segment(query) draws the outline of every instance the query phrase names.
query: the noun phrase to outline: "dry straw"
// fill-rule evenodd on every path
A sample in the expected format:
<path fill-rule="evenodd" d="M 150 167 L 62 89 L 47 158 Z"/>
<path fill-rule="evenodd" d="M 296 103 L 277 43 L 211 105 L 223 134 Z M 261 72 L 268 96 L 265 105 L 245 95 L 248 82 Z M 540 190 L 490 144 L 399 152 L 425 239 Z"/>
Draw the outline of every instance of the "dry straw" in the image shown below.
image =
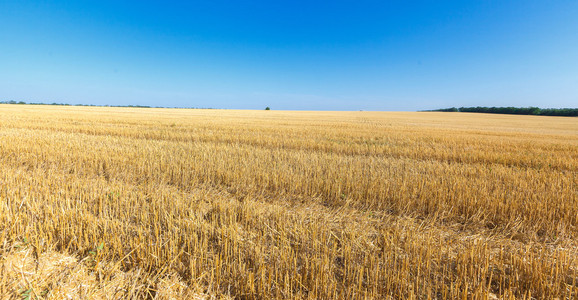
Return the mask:
<path fill-rule="evenodd" d="M 300 112 L 57 107 L 1 105 L 0 116 L 0 296 L 32 299 L 91 298 L 114 299 L 130 298 L 349 299 L 529 299 L 578 298 L 577 250 L 578 224 L 578 121 L 574 118 L 443 113 Z"/>

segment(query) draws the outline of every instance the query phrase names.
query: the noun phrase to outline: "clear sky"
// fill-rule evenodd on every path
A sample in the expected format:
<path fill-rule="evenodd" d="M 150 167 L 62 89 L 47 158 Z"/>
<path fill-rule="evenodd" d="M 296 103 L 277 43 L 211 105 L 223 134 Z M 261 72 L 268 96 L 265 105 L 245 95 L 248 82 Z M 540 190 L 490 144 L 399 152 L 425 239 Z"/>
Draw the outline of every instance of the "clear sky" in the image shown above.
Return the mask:
<path fill-rule="evenodd" d="M 338 1 L 107 1 L 52 1 L 0 0 L 0 101 L 10 100 L 52 103 L 168 106 L 185 107 L 259 109 L 269 106 L 273 109 L 308 110 L 416 110 L 458 106 L 511 106 L 578 107 L 578 1 Z"/>

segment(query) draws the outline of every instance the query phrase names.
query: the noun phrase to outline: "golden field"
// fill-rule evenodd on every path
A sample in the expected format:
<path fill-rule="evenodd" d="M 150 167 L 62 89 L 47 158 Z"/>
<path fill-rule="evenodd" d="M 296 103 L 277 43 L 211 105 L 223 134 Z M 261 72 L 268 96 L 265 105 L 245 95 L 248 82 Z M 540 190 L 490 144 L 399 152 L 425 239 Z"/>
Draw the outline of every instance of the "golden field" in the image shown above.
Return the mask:
<path fill-rule="evenodd" d="M 0 297 L 19 299 L 113 299 L 136 298 L 181 299 L 559 299 L 578 298 L 578 118 L 419 112 L 299 112 L 0 105 Z"/>

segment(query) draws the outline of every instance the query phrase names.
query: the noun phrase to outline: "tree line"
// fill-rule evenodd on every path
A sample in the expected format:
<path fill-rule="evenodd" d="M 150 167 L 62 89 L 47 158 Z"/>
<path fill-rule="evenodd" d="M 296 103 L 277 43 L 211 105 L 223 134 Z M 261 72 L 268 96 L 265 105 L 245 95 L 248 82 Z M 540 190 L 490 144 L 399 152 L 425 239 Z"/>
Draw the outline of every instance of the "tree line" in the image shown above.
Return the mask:
<path fill-rule="evenodd" d="M 28 103 L 23 101 L 19 101 L 11 100 L 9 101 L 0 101 L 0 104 L 18 104 L 25 105 L 23 104 L 34 105 L 48 105 L 69 106 L 85 106 L 116 107 L 127 107 L 146 108 L 151 108 L 150 106 L 134 105 L 101 105 L 83 104 L 79 104 L 57 103 Z"/>
<path fill-rule="evenodd" d="M 57 103 L 40 103 L 42 102 L 35 103 L 33 102 L 29 103 L 22 101 L 9 100 L 11 101 L 0 101 L 0 104 L 10 104 L 33 105 L 46 105 L 69 106 L 77 106 L 100 107 L 115 107 L 138 108 L 169 108 L 192 109 L 219 109 L 215 108 L 207 107 L 208 108 L 200 107 L 173 107 L 157 106 L 133 105 L 105 105 L 83 104 L 79 104 Z"/>
<path fill-rule="evenodd" d="M 482 113 L 505 114 L 530 115 L 562 116 L 578 116 L 578 108 L 544 108 L 544 109 L 536 107 L 479 107 L 464 107 L 456 108 L 456 107 L 431 110 L 427 111 L 448 112 L 465 112 Z"/>

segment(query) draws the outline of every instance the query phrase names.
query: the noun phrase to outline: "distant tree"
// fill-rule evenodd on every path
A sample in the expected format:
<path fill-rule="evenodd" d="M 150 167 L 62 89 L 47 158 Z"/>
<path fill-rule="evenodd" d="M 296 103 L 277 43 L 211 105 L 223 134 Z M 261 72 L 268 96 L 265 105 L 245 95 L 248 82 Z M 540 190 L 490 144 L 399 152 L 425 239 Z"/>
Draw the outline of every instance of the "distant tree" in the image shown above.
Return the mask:
<path fill-rule="evenodd" d="M 270 107 L 266 107 L 265 110 L 271 110 Z"/>

